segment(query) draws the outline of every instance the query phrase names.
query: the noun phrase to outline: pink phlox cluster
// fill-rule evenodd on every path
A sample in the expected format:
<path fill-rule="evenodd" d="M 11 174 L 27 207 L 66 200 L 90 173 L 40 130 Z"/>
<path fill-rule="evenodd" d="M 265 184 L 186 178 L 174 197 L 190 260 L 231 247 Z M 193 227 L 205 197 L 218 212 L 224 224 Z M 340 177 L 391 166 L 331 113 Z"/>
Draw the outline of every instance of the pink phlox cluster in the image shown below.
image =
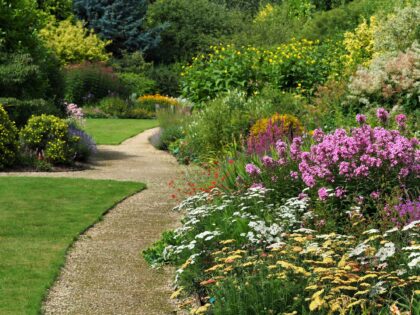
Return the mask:
<path fill-rule="evenodd" d="M 77 104 L 71 103 L 65 103 L 66 107 L 66 111 L 69 116 L 76 119 L 80 119 L 79 120 L 84 118 L 84 114 L 81 108 L 76 105 Z"/>
<path fill-rule="evenodd" d="M 350 135 L 343 129 L 337 129 L 334 133 L 323 136 L 322 141 L 312 146 L 309 152 L 300 152 L 300 158 L 299 169 L 302 175 L 303 180 L 307 186 L 311 187 L 315 186 L 317 179 L 324 179 L 334 183 L 334 173 L 343 176 L 347 179 L 366 177 L 374 170 L 386 165 L 389 168 L 398 168 L 400 173 L 399 176 L 404 177 L 413 172 L 418 175 L 419 171 L 419 150 L 417 149 L 418 143 L 417 139 L 409 139 L 403 136 L 397 130 L 390 130 L 380 127 L 373 128 L 367 124 L 358 128 L 353 129 Z M 290 146 L 290 152 L 292 156 L 297 154 L 297 146 Z"/>

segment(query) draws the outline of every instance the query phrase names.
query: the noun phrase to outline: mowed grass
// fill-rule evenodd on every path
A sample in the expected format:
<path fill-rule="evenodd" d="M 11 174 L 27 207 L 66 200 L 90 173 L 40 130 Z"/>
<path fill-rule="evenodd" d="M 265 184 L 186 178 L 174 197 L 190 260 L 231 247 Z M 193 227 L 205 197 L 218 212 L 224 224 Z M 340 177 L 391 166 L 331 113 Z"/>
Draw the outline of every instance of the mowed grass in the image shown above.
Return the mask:
<path fill-rule="evenodd" d="M 119 144 L 125 140 L 138 134 L 148 129 L 158 126 L 158 121 L 153 119 L 95 119 L 91 118 L 86 120 L 85 130 L 89 135 L 93 137 L 97 144 L 115 145 Z"/>
<path fill-rule="evenodd" d="M 48 289 L 52 284 L 65 260 L 66 250 L 80 234 L 94 223 L 98 221 L 105 212 L 125 197 L 145 188 L 145 185 L 140 183 L 98 180 L 47 178 L 0 177 L 0 314 L 4 315 L 29 314 L 38 314 L 44 297 Z"/>

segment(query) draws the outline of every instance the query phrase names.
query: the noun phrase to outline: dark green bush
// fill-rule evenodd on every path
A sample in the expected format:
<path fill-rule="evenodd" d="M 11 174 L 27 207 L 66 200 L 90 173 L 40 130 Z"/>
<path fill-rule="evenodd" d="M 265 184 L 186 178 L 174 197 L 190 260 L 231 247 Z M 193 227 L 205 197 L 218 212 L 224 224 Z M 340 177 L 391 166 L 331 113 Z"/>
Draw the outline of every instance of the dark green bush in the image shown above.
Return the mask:
<path fill-rule="evenodd" d="M 19 100 L 15 98 L 0 98 L 0 102 L 4 105 L 5 110 L 7 111 L 9 115 L 11 120 L 15 122 L 18 127 L 22 127 L 26 124 L 28 120 L 32 115 L 51 114 L 56 115 L 60 115 L 59 109 L 50 102 L 43 99 L 23 100 Z"/>
<path fill-rule="evenodd" d="M 18 133 L 17 129 L 15 125 L 9 118 L 7 113 L 4 109 L 2 105 L 0 105 L 0 153 L 1 151 L 0 158 L 0 169 L 3 169 L 4 167 L 11 166 L 15 162 L 18 146 Z"/>
<path fill-rule="evenodd" d="M 167 25 L 162 32 L 160 45 L 155 49 L 150 51 L 150 55 L 156 61 L 165 63 L 184 60 L 188 60 L 197 53 L 207 50 L 210 45 L 218 43 L 223 36 L 229 35 L 244 27 L 243 22 L 243 17 L 238 10 L 230 10 L 224 6 L 207 0 L 158 0 L 149 6 L 148 15 L 149 25 L 156 26 L 164 24 Z"/>
<path fill-rule="evenodd" d="M 128 89 L 124 86 L 118 78 L 118 76 L 113 73 L 112 68 L 107 67 L 100 63 L 92 64 L 86 63 L 68 68 L 65 72 L 66 90 L 65 97 L 67 101 L 75 103 L 79 105 L 90 104 L 94 103 L 108 96 L 116 96 L 127 97 L 129 93 Z"/>
<path fill-rule="evenodd" d="M 20 139 L 23 151 L 31 157 L 47 161 L 53 164 L 69 164 L 73 162 L 77 154 L 76 147 L 81 138 L 70 135 L 68 122 L 52 115 L 42 115 L 40 116 L 33 116 L 29 119 L 28 123 L 20 132 Z"/>
<path fill-rule="evenodd" d="M 159 94 L 166 95 L 176 97 L 180 95 L 180 82 L 181 65 L 177 63 L 169 65 L 163 65 L 165 64 L 155 66 L 148 71 L 148 77 L 155 81 L 155 87 L 154 92 L 161 93 Z"/>

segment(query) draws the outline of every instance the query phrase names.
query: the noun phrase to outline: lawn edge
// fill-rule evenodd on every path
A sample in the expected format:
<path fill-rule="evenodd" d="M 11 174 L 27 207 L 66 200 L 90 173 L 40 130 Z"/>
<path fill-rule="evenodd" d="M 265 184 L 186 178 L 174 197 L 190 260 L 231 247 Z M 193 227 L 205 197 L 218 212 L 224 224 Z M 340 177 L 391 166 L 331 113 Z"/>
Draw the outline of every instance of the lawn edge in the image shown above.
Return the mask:
<path fill-rule="evenodd" d="M 44 306 L 50 291 L 59 278 L 63 269 L 67 262 L 68 255 L 72 249 L 74 245 L 80 238 L 84 234 L 93 227 L 100 222 L 104 220 L 105 216 L 113 210 L 117 206 L 129 198 L 147 189 L 147 185 L 145 183 L 132 181 L 123 181 L 104 179 L 90 179 L 88 180 L 110 181 L 132 183 L 138 184 L 140 185 L 139 189 L 128 195 L 116 202 L 108 208 L 93 222 L 78 234 L 70 243 L 65 250 L 63 263 L 59 267 L 57 271 L 53 276 L 51 282 L 46 285 L 44 293 L 41 300 L 41 305 L 39 306 L 38 315 L 45 315 Z M 50 178 L 49 176 L 44 178 Z M 86 178 L 79 178 L 84 179 Z M 74 179 L 80 179 L 76 178 Z"/>

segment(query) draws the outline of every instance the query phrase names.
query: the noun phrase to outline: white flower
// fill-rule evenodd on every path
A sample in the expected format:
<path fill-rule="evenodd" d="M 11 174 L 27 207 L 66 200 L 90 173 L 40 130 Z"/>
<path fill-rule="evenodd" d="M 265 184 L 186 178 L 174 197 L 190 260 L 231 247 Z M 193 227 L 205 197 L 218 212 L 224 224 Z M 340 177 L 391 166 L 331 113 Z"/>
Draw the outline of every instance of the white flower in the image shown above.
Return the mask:
<path fill-rule="evenodd" d="M 369 246 L 365 244 L 362 243 L 360 244 L 350 252 L 349 256 L 351 257 L 356 256 L 358 256 L 365 252 L 366 249 L 370 247 Z"/>
<path fill-rule="evenodd" d="M 377 229 L 371 229 L 363 232 L 364 235 L 369 234 L 369 235 L 372 234 L 377 234 L 381 232 Z"/>
<path fill-rule="evenodd" d="M 379 249 L 375 256 L 376 257 L 381 261 L 385 261 L 390 257 L 392 257 L 395 253 L 395 244 L 391 242 L 387 242 L 389 243 L 384 244 L 384 246 Z"/>
<path fill-rule="evenodd" d="M 415 258 L 408 263 L 408 266 L 412 269 L 420 266 L 420 258 L 419 256 Z"/>
<path fill-rule="evenodd" d="M 420 220 L 416 220 L 418 221 L 414 221 L 410 223 L 402 228 L 402 231 L 406 231 L 411 229 L 417 226 L 418 225 L 420 225 Z"/>

